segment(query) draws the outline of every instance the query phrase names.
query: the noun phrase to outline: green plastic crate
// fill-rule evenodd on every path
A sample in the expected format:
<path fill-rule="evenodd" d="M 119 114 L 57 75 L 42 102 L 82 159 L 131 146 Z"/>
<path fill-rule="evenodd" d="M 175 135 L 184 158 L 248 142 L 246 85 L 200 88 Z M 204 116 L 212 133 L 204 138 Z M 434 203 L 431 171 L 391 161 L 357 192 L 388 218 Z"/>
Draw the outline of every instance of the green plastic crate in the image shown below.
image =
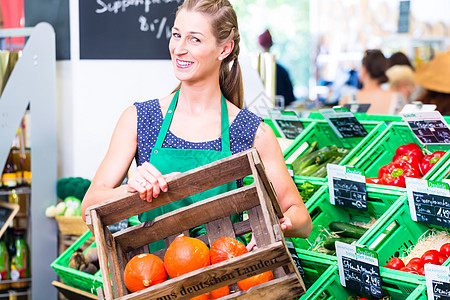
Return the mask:
<path fill-rule="evenodd" d="M 380 273 L 382 281 L 383 296 L 390 296 L 392 300 L 427 300 L 426 296 L 423 292 L 423 283 L 412 276 L 408 277 L 398 276 L 397 272 L 392 272 L 392 270 L 382 267 L 380 267 Z M 353 296 L 367 297 L 369 295 L 343 287 L 340 282 L 337 264 L 327 270 L 318 281 L 306 291 L 306 293 L 299 299 L 304 300 L 311 300 L 315 299 L 330 300 L 346 300 L 348 297 Z"/>
<path fill-rule="evenodd" d="M 325 120 L 317 120 L 302 132 L 283 153 L 285 161 L 305 142 L 310 145 L 313 142 L 318 142 L 318 149 L 328 146 L 335 145 L 341 148 L 345 148 L 351 150 L 338 165 L 347 165 L 352 161 L 372 143 L 387 127 L 383 122 L 367 121 L 362 121 L 361 123 L 368 133 L 365 137 L 345 138 L 340 138 L 329 125 Z M 321 181 L 327 181 L 326 178 L 299 176 L 295 175 L 296 180 L 306 180 L 314 178 Z"/>
<path fill-rule="evenodd" d="M 311 246 L 320 234 L 322 228 L 328 228 L 329 223 L 333 221 L 350 222 L 361 222 L 366 223 L 373 222 L 373 219 L 380 219 L 385 212 L 405 194 L 403 192 L 386 190 L 378 187 L 373 187 L 369 186 L 367 189 L 368 199 L 368 211 L 362 211 L 342 206 L 332 205 L 329 199 L 329 192 L 328 185 L 325 185 L 305 204 L 311 216 L 313 227 L 311 234 L 307 239 L 303 239 L 293 238 L 293 242 L 297 248 L 311 250 Z M 358 244 L 366 245 L 359 239 Z"/>
<path fill-rule="evenodd" d="M 337 263 L 337 259 L 335 256 L 331 256 L 296 248 L 296 251 L 305 274 L 301 276 L 305 284 L 306 289 L 310 288 L 323 274 L 328 269 L 333 266 Z"/>
<path fill-rule="evenodd" d="M 385 266 L 389 259 L 393 257 L 400 257 L 403 251 L 416 244 L 421 235 L 430 229 L 434 228 L 440 230 L 446 230 L 441 226 L 420 222 L 416 222 L 412 220 L 408 203 L 408 199 L 405 194 L 379 219 L 359 241 L 364 245 L 368 245 L 372 249 L 377 251 L 380 266 Z M 394 270 L 402 276 L 413 276 L 425 282 L 425 277 L 420 275 L 416 275 Z M 449 265 L 449 259 L 443 264 Z"/>
<path fill-rule="evenodd" d="M 375 114 L 357 113 L 353 113 L 356 118 L 361 121 L 361 120 L 366 121 L 381 121 L 389 123 L 390 122 L 398 122 L 402 121 L 402 117 L 398 115 L 385 115 Z M 320 112 L 312 111 L 308 116 L 309 119 L 314 119 L 323 120 L 325 119 L 321 113 Z"/>
<path fill-rule="evenodd" d="M 397 148 L 402 145 L 412 142 L 415 143 L 431 152 L 438 150 L 442 150 L 446 151 L 450 150 L 450 145 L 430 145 L 423 147 L 409 128 L 405 122 L 394 122 L 389 125 L 377 138 L 352 161 L 349 164 L 357 168 L 364 170 L 366 177 L 378 177 L 378 170 L 383 166 L 391 162 Z M 429 179 L 434 175 L 436 171 L 440 169 L 443 164 L 450 159 L 450 151 L 442 158 L 436 164 L 424 177 L 424 179 Z M 404 188 L 387 187 L 390 188 L 405 190 Z"/>
<path fill-rule="evenodd" d="M 51 266 L 66 285 L 77 288 L 89 293 L 96 295 L 96 291 L 98 287 L 103 287 L 100 269 L 96 274 L 93 275 L 73 269 L 68 267 L 70 258 L 72 254 L 86 242 L 93 234 L 88 230 L 54 261 Z M 84 252 L 85 253 L 89 248 L 97 246 L 94 241 Z"/>
<path fill-rule="evenodd" d="M 440 181 L 443 179 L 450 179 L 450 156 L 447 155 L 442 158 L 441 157 L 442 162 L 438 168 L 438 169 L 434 171 L 432 175 L 430 176 L 430 180 L 439 181 Z"/>

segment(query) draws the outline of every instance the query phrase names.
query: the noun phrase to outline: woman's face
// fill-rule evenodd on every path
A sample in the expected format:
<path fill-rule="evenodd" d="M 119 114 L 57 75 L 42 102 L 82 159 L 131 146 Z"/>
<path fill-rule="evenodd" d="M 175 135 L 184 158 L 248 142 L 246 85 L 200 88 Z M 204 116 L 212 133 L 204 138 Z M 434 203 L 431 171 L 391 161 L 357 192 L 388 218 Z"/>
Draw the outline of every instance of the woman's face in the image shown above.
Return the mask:
<path fill-rule="evenodd" d="M 219 59 L 222 50 L 216 44 L 216 40 L 211 30 L 211 26 L 208 18 L 204 15 L 200 13 L 183 9 L 178 14 L 175 20 L 172 30 L 172 36 L 170 40 L 169 47 L 175 74 L 178 80 L 183 81 L 195 82 L 201 80 L 214 78 L 214 76 L 218 77 L 220 65 L 221 61 Z"/>

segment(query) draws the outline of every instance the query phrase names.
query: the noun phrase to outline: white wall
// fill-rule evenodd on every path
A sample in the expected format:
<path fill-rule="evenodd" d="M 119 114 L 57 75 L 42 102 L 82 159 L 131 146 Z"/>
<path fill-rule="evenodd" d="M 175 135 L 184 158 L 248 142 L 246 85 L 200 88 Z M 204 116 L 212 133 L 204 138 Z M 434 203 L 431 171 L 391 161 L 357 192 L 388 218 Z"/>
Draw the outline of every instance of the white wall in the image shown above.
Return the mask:
<path fill-rule="evenodd" d="M 80 176 L 85 178 L 92 179 L 98 166 L 105 154 L 116 123 L 123 110 L 137 101 L 142 101 L 167 95 L 176 85 L 178 80 L 174 77 L 170 60 L 79 60 L 78 26 L 78 1 L 70 1 L 71 39 L 71 61 L 57 61 L 57 86 L 58 116 L 59 178 L 63 177 Z"/>

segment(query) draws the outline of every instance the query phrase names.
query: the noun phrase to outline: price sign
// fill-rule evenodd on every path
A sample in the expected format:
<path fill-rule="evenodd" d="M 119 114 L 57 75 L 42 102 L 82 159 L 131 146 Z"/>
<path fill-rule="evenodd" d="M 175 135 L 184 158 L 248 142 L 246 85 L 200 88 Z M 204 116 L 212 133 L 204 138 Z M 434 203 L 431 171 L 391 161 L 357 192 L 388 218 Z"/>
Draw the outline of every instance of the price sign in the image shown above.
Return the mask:
<path fill-rule="evenodd" d="M 367 198 L 366 183 L 364 173 L 364 171 L 351 167 L 332 164 L 328 164 L 327 169 L 329 188 L 330 200 L 331 204 L 343 206 L 365 211 L 367 211 Z"/>
<path fill-rule="evenodd" d="M 274 125 L 277 129 L 282 137 L 290 139 L 294 139 L 304 130 L 304 126 L 295 112 L 287 111 L 271 111 L 270 116 Z"/>
<path fill-rule="evenodd" d="M 303 269 L 301 265 L 301 261 L 296 252 L 295 247 L 292 241 L 288 238 L 286 238 L 285 241 L 290 254 L 301 276 L 305 274 Z"/>
<path fill-rule="evenodd" d="M 353 245 L 346 244 L 341 242 L 336 242 L 336 253 L 338 261 L 338 266 L 341 285 L 348 288 L 378 297 L 382 297 L 381 279 L 378 261 L 377 253 L 371 250 Z"/>
<path fill-rule="evenodd" d="M 423 144 L 450 144 L 450 129 L 448 125 L 442 116 L 438 111 L 433 111 L 429 112 L 423 112 L 407 114 L 402 115 L 403 120 L 407 123 L 410 128 L 419 141 Z"/>
<path fill-rule="evenodd" d="M 349 104 L 345 104 L 344 107 L 348 108 L 352 113 L 366 113 L 370 107 L 372 105 L 370 104 L 364 104 L 353 103 Z"/>
<path fill-rule="evenodd" d="M 360 123 L 349 109 L 344 107 L 337 107 L 339 108 L 325 109 L 321 109 L 320 112 L 321 113 L 338 136 L 342 138 L 363 137 L 368 134 L 366 130 Z"/>
<path fill-rule="evenodd" d="M 449 184 L 445 182 L 440 182 L 420 179 L 407 177 L 406 180 L 406 186 L 409 205 L 412 219 L 418 222 L 425 222 L 446 227 L 450 227 L 450 195 Z"/>
<path fill-rule="evenodd" d="M 450 271 L 448 266 L 444 266 L 429 264 L 425 264 L 424 268 L 425 270 L 425 274 L 428 297 L 429 300 L 450 300 Z"/>

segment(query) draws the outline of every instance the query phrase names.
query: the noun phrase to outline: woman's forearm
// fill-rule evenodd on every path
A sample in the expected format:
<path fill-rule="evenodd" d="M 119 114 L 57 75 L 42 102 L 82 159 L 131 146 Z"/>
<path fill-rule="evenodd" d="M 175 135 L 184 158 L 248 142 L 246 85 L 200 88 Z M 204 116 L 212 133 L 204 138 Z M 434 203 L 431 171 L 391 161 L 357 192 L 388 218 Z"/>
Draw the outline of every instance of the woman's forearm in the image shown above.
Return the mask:
<path fill-rule="evenodd" d="M 285 231 L 284 235 L 288 237 L 292 237 L 307 238 L 312 230 L 312 224 L 311 219 L 307 210 L 297 205 L 292 205 L 288 210 L 284 212 L 285 217 L 289 218 L 292 223 L 292 229 Z"/>
<path fill-rule="evenodd" d="M 86 217 L 85 214 L 85 210 L 89 207 L 102 202 L 121 196 L 127 193 L 127 185 L 122 185 L 116 188 L 103 187 L 97 186 L 99 187 L 90 187 L 85 196 L 82 202 L 81 209 L 81 214 L 84 221 Z"/>

